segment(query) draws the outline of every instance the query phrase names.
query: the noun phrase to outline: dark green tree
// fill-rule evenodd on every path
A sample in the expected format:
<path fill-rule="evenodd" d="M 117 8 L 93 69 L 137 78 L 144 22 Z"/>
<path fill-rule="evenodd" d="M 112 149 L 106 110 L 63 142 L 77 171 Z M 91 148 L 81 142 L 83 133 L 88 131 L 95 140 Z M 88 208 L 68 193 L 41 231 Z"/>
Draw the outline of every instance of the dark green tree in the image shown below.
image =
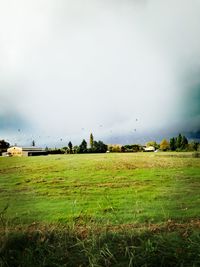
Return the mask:
<path fill-rule="evenodd" d="M 92 132 L 90 135 L 90 148 L 93 149 L 94 145 L 94 140 Z"/>
<path fill-rule="evenodd" d="M 170 149 L 171 151 L 175 151 L 176 149 L 176 141 L 174 137 L 170 138 Z"/>
<path fill-rule="evenodd" d="M 73 146 L 71 141 L 69 141 L 68 146 L 70 155 L 71 154 L 73 153 Z"/>
<path fill-rule="evenodd" d="M 179 149 L 181 148 L 182 144 L 182 136 L 180 133 L 176 139 L 176 148 Z"/>
<path fill-rule="evenodd" d="M 93 151 L 96 153 L 105 153 L 107 150 L 107 145 L 102 142 L 103 141 L 97 141 L 99 142 L 95 141 L 94 142 L 93 147 Z"/>
<path fill-rule="evenodd" d="M 79 146 L 78 153 L 87 153 L 87 143 L 84 138 L 82 142 Z"/>
<path fill-rule="evenodd" d="M 105 153 L 107 150 L 107 145 L 102 142 L 103 141 L 98 141 L 99 145 L 99 152 L 101 153 Z"/>
<path fill-rule="evenodd" d="M 125 146 L 122 146 L 121 148 L 121 152 L 127 152 L 127 150 Z"/>
<path fill-rule="evenodd" d="M 33 148 L 35 145 L 35 141 L 33 139 L 32 144 Z"/>
<path fill-rule="evenodd" d="M 10 145 L 9 143 L 4 140 L 0 140 L 0 156 L 2 152 L 6 152 Z"/>
<path fill-rule="evenodd" d="M 181 149 L 186 149 L 187 145 L 188 145 L 188 141 L 186 137 L 184 136 L 182 136 L 181 145 Z"/>

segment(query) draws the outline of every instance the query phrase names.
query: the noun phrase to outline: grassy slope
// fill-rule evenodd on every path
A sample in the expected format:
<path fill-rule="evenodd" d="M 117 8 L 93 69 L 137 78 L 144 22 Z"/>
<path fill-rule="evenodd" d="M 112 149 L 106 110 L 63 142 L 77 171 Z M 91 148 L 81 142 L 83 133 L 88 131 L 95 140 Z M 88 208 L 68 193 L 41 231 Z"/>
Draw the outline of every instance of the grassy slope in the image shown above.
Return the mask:
<path fill-rule="evenodd" d="M 158 222 L 163 222 L 170 219 L 181 220 L 185 220 L 198 217 L 200 212 L 200 159 L 191 158 L 189 153 L 131 153 L 129 154 L 61 155 L 42 157 L 16 158 L 0 158 L 0 210 L 8 204 L 7 217 L 14 218 L 16 223 L 30 223 L 34 221 L 49 223 L 60 222 L 111 224 Z"/>

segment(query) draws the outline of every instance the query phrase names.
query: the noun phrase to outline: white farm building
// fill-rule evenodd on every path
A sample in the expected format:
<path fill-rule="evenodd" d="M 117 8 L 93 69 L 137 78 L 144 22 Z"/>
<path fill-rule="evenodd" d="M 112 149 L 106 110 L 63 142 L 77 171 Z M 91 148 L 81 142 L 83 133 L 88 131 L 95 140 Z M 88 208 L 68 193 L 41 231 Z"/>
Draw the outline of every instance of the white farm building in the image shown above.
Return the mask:
<path fill-rule="evenodd" d="M 11 147 L 7 149 L 7 153 L 5 153 L 9 156 L 34 156 L 43 155 L 47 155 L 47 153 L 44 149 L 35 147 L 20 147 L 14 146 L 12 147 Z"/>
<path fill-rule="evenodd" d="M 147 146 L 149 147 L 144 147 L 144 152 L 154 152 L 156 150 L 155 147 L 151 146 Z"/>

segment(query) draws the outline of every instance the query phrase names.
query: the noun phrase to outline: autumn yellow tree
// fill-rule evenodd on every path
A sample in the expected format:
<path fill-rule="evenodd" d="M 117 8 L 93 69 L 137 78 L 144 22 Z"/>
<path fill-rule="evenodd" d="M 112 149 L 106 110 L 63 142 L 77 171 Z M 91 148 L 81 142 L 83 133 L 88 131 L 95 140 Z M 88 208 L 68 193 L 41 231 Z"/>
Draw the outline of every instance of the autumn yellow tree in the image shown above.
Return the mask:
<path fill-rule="evenodd" d="M 160 144 L 160 149 L 164 151 L 168 150 L 170 147 L 169 142 L 165 139 L 163 139 Z"/>

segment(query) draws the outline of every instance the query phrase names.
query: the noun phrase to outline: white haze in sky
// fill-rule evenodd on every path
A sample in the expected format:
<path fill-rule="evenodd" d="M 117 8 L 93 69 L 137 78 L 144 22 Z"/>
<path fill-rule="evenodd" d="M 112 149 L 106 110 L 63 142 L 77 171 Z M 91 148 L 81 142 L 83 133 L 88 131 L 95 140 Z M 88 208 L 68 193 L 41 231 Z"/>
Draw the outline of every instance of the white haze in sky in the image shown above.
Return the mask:
<path fill-rule="evenodd" d="M 5 1 L 0 0 L 1 5 L 0 12 L 0 98 L 1 102 L 0 111 L 0 137 L 15 142 L 27 143 L 32 139 L 37 139 L 36 143 L 43 145 L 52 142 L 72 141 L 78 143 L 92 132 L 96 139 L 123 143 L 130 140 L 134 143 L 146 135 L 155 133 L 163 135 L 180 131 L 185 129 L 198 130 L 200 118 L 199 109 L 191 115 L 187 114 L 187 99 L 194 86 L 198 87 L 200 83 L 199 75 L 200 65 L 200 1 L 196 0 L 140 0 L 84 0 L 9 0 Z"/>

